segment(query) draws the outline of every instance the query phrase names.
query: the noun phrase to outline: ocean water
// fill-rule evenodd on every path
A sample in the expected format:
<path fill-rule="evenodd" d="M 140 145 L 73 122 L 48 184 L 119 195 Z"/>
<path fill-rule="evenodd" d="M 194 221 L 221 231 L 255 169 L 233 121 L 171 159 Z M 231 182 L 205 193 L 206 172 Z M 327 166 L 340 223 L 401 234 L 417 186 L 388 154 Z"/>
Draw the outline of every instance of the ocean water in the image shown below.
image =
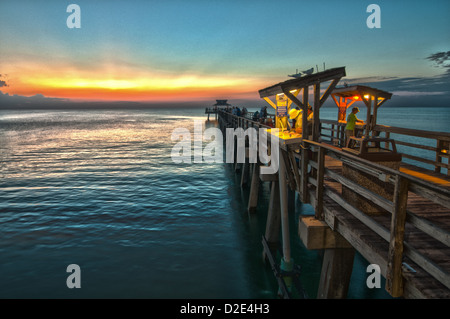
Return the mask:
<path fill-rule="evenodd" d="M 194 120 L 206 121 L 203 108 L 191 109 L 99 110 L 44 110 L 0 111 L 0 298 L 277 298 L 277 284 L 271 270 L 262 261 L 261 236 L 264 232 L 269 194 L 268 185 L 263 183 L 257 213 L 250 215 L 246 212 L 248 189 L 239 187 L 240 178 L 227 163 L 175 164 L 170 157 L 175 142 L 170 138 L 174 129 L 184 127 L 192 130 Z M 310 299 L 316 296 L 321 260 L 321 252 L 305 250 L 296 235 L 296 215 L 311 213 L 311 208 L 297 202 L 296 213 L 291 215 L 293 257 L 302 265 L 301 281 Z M 403 123 L 387 124 L 395 126 L 410 125 L 449 132 L 449 108 L 427 113 L 428 118 L 412 125 L 412 111 L 398 108 L 387 115 L 379 113 L 380 122 L 396 118 Z M 349 293 L 349 298 L 389 298 L 383 289 L 368 289 L 365 284 L 367 262 L 357 255 Z M 68 289 L 66 282 L 68 277 L 67 266 L 76 263 L 81 269 L 81 289 Z M 334 109 L 323 109 L 322 118 L 335 119 Z M 214 126 L 214 123 L 205 123 L 205 127 Z"/>

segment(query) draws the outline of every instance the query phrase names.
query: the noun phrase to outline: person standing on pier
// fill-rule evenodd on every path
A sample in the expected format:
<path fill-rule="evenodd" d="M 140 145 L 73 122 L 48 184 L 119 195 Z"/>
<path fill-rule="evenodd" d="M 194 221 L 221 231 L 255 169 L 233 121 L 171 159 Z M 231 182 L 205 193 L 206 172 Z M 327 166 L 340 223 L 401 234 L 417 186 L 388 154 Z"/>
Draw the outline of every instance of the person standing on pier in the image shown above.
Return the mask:
<path fill-rule="evenodd" d="M 259 112 L 257 111 L 253 113 L 253 119 L 252 117 L 253 121 L 257 122 L 259 119 Z"/>
<path fill-rule="evenodd" d="M 302 111 L 295 108 L 292 108 L 289 112 L 289 118 L 293 121 L 292 124 L 292 129 L 294 129 L 296 133 L 300 134 L 302 131 L 302 117 L 303 119 Z"/>
<path fill-rule="evenodd" d="M 265 119 L 267 116 L 267 106 L 263 106 L 260 110 L 260 117 L 261 119 Z"/>
<path fill-rule="evenodd" d="M 356 115 L 359 111 L 359 107 L 355 107 L 351 110 L 353 111 L 348 115 L 347 120 L 347 124 L 345 128 L 345 144 L 347 148 L 351 146 L 350 143 L 350 138 L 351 136 L 355 136 L 355 129 L 356 123 L 360 123 L 363 124 L 364 122 L 356 117 Z"/>
<path fill-rule="evenodd" d="M 307 114 L 307 124 L 308 130 L 307 130 L 309 134 L 312 134 L 313 122 L 313 117 L 314 115 L 313 110 L 311 105 L 308 105 Z"/>

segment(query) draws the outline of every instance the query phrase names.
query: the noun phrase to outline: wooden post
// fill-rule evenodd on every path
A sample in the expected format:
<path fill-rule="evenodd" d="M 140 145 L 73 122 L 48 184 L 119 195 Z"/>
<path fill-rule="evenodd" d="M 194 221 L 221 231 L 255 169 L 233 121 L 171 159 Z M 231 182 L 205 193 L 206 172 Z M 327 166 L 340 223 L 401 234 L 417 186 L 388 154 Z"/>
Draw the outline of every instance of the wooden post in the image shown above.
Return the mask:
<path fill-rule="evenodd" d="M 334 134 L 335 136 L 334 124 L 331 124 L 331 145 L 335 145 L 335 141 Z"/>
<path fill-rule="evenodd" d="M 317 159 L 318 166 L 317 177 L 317 182 L 315 198 L 315 215 L 316 219 L 321 220 L 323 220 L 323 194 L 324 180 L 324 176 L 325 164 L 324 166 L 325 158 L 325 150 L 323 147 L 319 147 L 319 149 Z"/>
<path fill-rule="evenodd" d="M 370 95 L 368 102 L 366 103 L 367 109 L 367 113 L 365 126 L 365 130 L 363 135 L 366 137 L 370 136 L 369 135 L 370 126 L 371 118 L 371 112 L 372 102 L 372 98 Z"/>
<path fill-rule="evenodd" d="M 271 192 L 269 205 L 266 225 L 265 236 L 267 242 L 272 255 L 275 255 L 278 246 L 281 221 L 280 199 L 279 182 L 277 181 L 271 181 Z M 267 254 L 263 253 L 264 260 Z"/>
<path fill-rule="evenodd" d="M 313 128 L 312 137 L 313 141 L 318 141 L 320 136 L 320 106 L 321 108 L 320 99 L 320 83 L 318 83 L 314 85 L 314 107 L 313 112 L 314 110 L 313 123 Z"/>
<path fill-rule="evenodd" d="M 301 200 L 304 204 L 308 202 L 308 192 L 307 188 L 308 180 L 308 150 L 302 147 L 301 152 L 301 188 L 300 186 L 301 192 Z"/>
<path fill-rule="evenodd" d="M 249 196 L 248 207 L 248 212 L 253 214 L 256 210 L 257 204 L 258 204 L 259 186 L 260 163 L 258 162 L 254 164 L 253 165 L 253 170 L 251 180 L 250 192 Z"/>
<path fill-rule="evenodd" d="M 344 127 L 343 125 L 339 127 L 340 133 L 340 146 L 343 147 L 345 146 L 345 125 Z"/>
<path fill-rule="evenodd" d="M 325 249 L 324 254 L 317 298 L 320 299 L 343 299 L 347 297 L 348 290 L 353 266 L 354 255 L 355 251 L 354 248 L 336 248 L 332 249 Z"/>
<path fill-rule="evenodd" d="M 390 137 L 390 132 L 385 132 L 385 136 L 388 140 Z M 385 143 L 385 147 L 386 149 L 389 148 L 389 142 L 386 141 Z"/>
<path fill-rule="evenodd" d="M 402 258 L 403 260 L 403 243 L 405 227 L 407 201 L 408 195 L 408 181 L 404 178 L 398 175 L 396 177 L 393 204 L 394 204 L 391 221 L 390 241 L 389 248 L 387 269 L 386 276 L 386 290 L 394 297 L 399 297 L 403 295 Z"/>
<path fill-rule="evenodd" d="M 287 196 L 287 190 L 286 169 L 285 160 L 282 158 L 280 158 L 279 165 L 279 188 L 280 198 L 281 220 L 282 233 L 283 253 L 283 258 L 286 264 L 290 264 L 291 262 L 290 240 L 289 223 L 288 207 Z M 280 152 L 280 157 L 284 157 L 284 152 Z"/>
<path fill-rule="evenodd" d="M 374 98 L 374 105 L 373 114 L 371 118 L 370 128 L 371 132 L 371 136 L 373 137 L 375 136 L 375 132 L 374 131 L 376 123 L 377 118 L 378 106 L 379 108 L 378 101 L 378 95 L 375 95 Z"/>
<path fill-rule="evenodd" d="M 440 155 L 443 148 L 444 150 L 444 144 L 442 140 L 436 140 L 436 158 L 435 156 L 436 163 L 442 163 L 442 158 Z M 441 167 L 437 165 L 435 165 L 434 172 L 439 173 L 441 172 Z M 450 159 L 449 162 L 450 164 Z"/>
<path fill-rule="evenodd" d="M 248 181 L 250 165 L 249 160 L 249 150 L 247 146 L 246 149 L 246 153 L 244 158 L 245 162 L 243 163 L 242 163 L 241 182 L 240 184 L 242 188 L 243 187 L 247 185 Z"/>
<path fill-rule="evenodd" d="M 302 117 L 302 138 L 304 139 L 308 139 L 309 137 L 310 132 L 308 131 L 307 120 L 308 101 L 309 93 L 309 88 L 308 86 L 303 88 L 303 102 L 301 106 L 303 114 Z"/>
<path fill-rule="evenodd" d="M 238 163 L 238 141 L 237 137 L 234 137 L 234 168 L 236 173 L 240 171 L 240 163 Z"/>
<path fill-rule="evenodd" d="M 295 198 L 296 194 L 295 190 L 294 190 L 289 187 L 288 188 L 288 192 L 287 196 L 288 200 L 288 212 L 291 213 L 295 213 Z"/>

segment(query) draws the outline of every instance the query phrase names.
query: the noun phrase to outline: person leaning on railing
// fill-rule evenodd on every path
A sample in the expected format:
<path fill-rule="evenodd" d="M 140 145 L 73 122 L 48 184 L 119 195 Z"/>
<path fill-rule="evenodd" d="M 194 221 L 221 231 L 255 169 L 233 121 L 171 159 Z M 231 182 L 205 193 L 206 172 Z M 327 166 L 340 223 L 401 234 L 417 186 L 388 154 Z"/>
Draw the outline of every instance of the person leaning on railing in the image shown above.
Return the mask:
<path fill-rule="evenodd" d="M 350 147 L 350 138 L 351 136 L 355 136 L 355 129 L 356 123 L 359 123 L 363 124 L 364 122 L 356 117 L 356 113 L 360 112 L 358 107 L 353 107 L 352 112 L 348 115 L 347 120 L 347 124 L 345 128 L 345 137 L 346 141 L 345 142 L 346 147 Z"/>

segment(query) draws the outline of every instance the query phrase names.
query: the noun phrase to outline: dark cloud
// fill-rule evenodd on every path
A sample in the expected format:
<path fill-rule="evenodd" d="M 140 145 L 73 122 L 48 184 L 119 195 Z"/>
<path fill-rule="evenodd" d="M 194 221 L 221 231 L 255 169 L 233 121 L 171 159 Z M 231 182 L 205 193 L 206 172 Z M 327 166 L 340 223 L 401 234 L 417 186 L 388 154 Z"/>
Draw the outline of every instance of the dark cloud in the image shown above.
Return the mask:
<path fill-rule="evenodd" d="M 411 101 L 418 101 L 420 98 L 425 99 L 432 100 L 440 105 L 448 105 L 450 93 L 450 51 L 440 52 L 432 54 L 424 59 L 431 61 L 436 65 L 434 66 L 446 71 L 441 74 L 429 77 L 372 77 L 348 79 L 346 80 L 349 85 L 361 84 L 370 86 L 393 93 L 395 97 L 411 98 Z"/>
<path fill-rule="evenodd" d="M 8 85 L 5 80 L 3 80 L 1 79 L 4 75 L 5 74 L 0 74 L 0 84 L 0 88 L 3 87 L 7 87 Z"/>
<path fill-rule="evenodd" d="M 439 52 L 432 54 L 426 58 L 428 60 L 434 62 L 436 67 L 439 67 L 446 68 L 450 69 L 450 51 L 446 51 L 448 52 Z"/>
<path fill-rule="evenodd" d="M 0 91 L 0 109 L 14 108 L 21 107 L 37 107 L 35 108 L 49 107 L 62 106 L 69 101 L 68 99 L 56 98 L 52 98 L 46 97 L 41 94 L 37 94 L 33 96 L 23 96 L 15 94 L 13 95 Z"/>

